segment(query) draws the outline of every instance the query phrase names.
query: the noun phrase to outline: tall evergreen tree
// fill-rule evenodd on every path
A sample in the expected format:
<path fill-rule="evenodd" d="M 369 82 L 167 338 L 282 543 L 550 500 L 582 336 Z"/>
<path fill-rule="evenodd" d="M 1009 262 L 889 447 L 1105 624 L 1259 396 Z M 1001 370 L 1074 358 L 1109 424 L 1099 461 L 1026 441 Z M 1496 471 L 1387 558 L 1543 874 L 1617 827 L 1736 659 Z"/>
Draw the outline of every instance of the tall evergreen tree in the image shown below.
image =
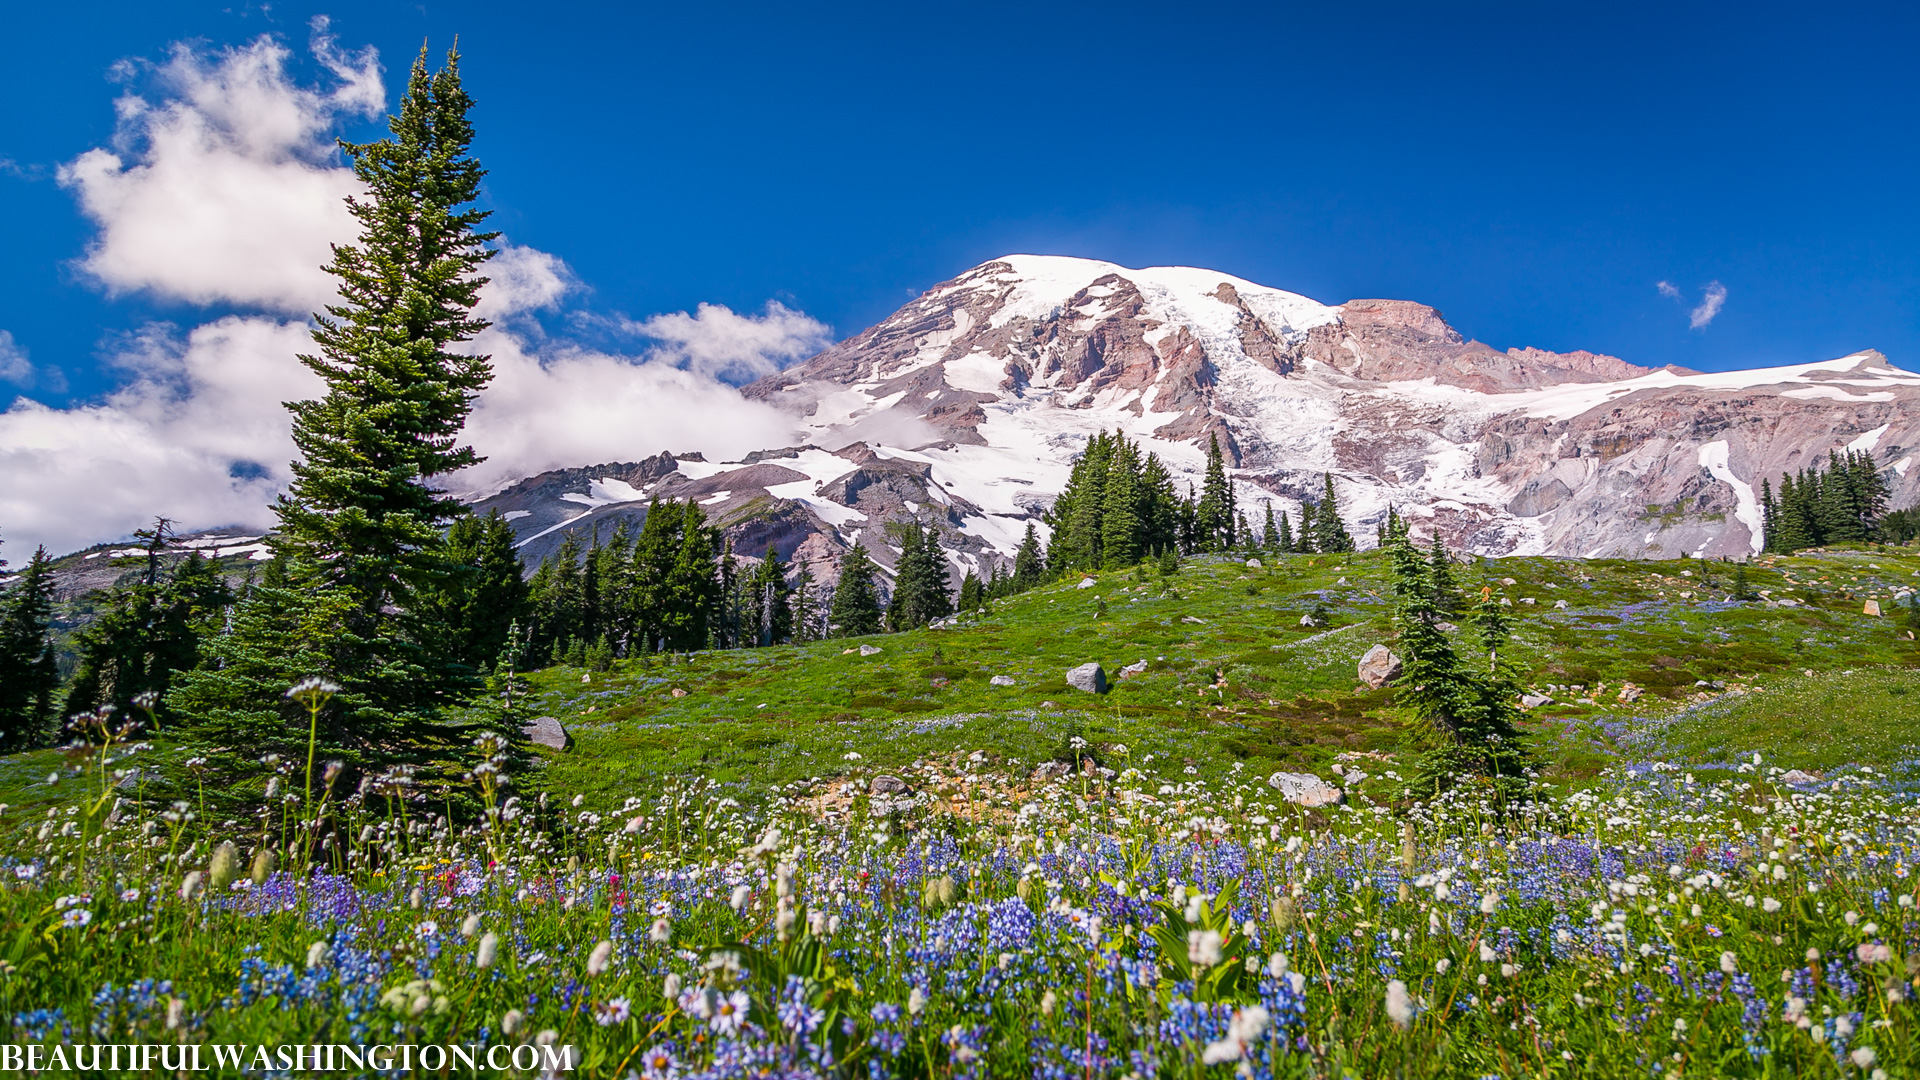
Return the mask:
<path fill-rule="evenodd" d="M 710 644 L 713 620 L 722 598 L 717 534 L 706 522 L 704 511 L 691 501 L 682 504 L 679 543 L 664 587 L 661 607 L 657 614 L 666 648 L 673 651 L 694 651 Z"/>
<path fill-rule="evenodd" d="M 751 578 L 752 588 L 751 592 L 753 621 L 756 633 L 755 644 L 765 647 L 794 638 L 794 614 L 791 591 L 787 583 L 787 568 L 773 544 L 769 543 L 766 552 Z"/>
<path fill-rule="evenodd" d="M 436 608 L 439 621 L 447 628 L 447 651 L 455 661 L 482 673 L 493 670 L 507 645 L 509 631 L 515 623 L 529 617 L 529 586 L 523 575 L 512 528 L 496 510 L 483 518 L 469 514 L 456 519 L 448 530 L 443 551 L 448 563 L 458 569 L 423 596 Z"/>
<path fill-rule="evenodd" d="M 1261 537 L 1262 546 L 1269 551 L 1281 550 L 1281 535 L 1277 526 L 1271 500 L 1264 500 L 1264 520 Z"/>
<path fill-rule="evenodd" d="M 1294 532 L 1289 516 L 1284 510 L 1280 515 L 1276 550 L 1283 552 L 1293 552 L 1298 550 Z"/>
<path fill-rule="evenodd" d="M 921 626 L 934 619 L 944 617 L 952 612 L 947 563 L 938 544 L 938 530 L 924 527 L 916 520 L 889 524 L 888 529 L 902 545 L 895 569 L 895 583 L 887 614 L 889 628 L 896 632 Z"/>
<path fill-rule="evenodd" d="M 1224 461 L 1217 433 L 1210 435 L 1201 493 L 1196 508 L 1195 537 L 1198 550 L 1208 552 L 1231 550 L 1234 543 L 1234 493 L 1226 475 Z"/>
<path fill-rule="evenodd" d="M 829 614 L 829 622 L 834 636 L 845 637 L 863 636 L 877 633 L 881 631 L 882 610 L 875 580 L 876 569 L 862 543 L 857 543 L 842 556 L 838 566 L 838 580 L 834 588 Z"/>
<path fill-rule="evenodd" d="M 974 571 L 969 570 L 965 575 L 961 584 L 957 606 L 959 611 L 964 612 L 977 611 L 983 606 L 987 590 Z"/>
<path fill-rule="evenodd" d="M 1132 566 L 1139 560 L 1144 539 L 1139 487 L 1141 463 L 1136 448 L 1117 434 L 1108 458 L 1100 524 L 1100 565 L 1105 568 L 1118 569 Z"/>
<path fill-rule="evenodd" d="M 816 591 L 816 580 L 809 562 L 801 562 L 795 576 L 791 605 L 794 625 L 794 640 L 803 642 L 816 640 L 824 636 L 820 625 L 820 609 Z"/>
<path fill-rule="evenodd" d="M 41 546 L 8 590 L 0 596 L 0 750 L 11 752 L 45 745 L 53 734 L 53 699 L 59 680 L 51 638 L 53 587 L 51 561 Z"/>
<path fill-rule="evenodd" d="M 1760 503 L 1762 522 L 1763 550 L 1769 552 L 1778 551 L 1779 508 L 1775 499 L 1770 481 L 1763 478 Z"/>
<path fill-rule="evenodd" d="M 1429 579 L 1431 583 L 1434 605 L 1437 610 L 1449 616 L 1456 615 L 1462 610 L 1462 600 L 1452 569 L 1452 561 L 1439 535 L 1437 529 L 1431 538 L 1428 556 Z M 1387 534 L 1389 543 L 1406 538 L 1408 533 L 1404 524 L 1396 522 L 1397 527 Z"/>
<path fill-rule="evenodd" d="M 215 661 L 184 678 L 171 694 L 174 706 L 194 720 L 193 736 L 218 775 L 256 777 L 260 753 L 306 751 L 307 717 L 283 692 L 300 677 L 322 676 L 342 686 L 327 708 L 320 744 L 351 771 L 400 762 L 425 764 L 463 752 L 465 742 L 443 720 L 443 709 L 478 686 L 446 656 L 446 633 L 419 599 L 453 575 L 441 543 L 441 527 L 461 513 L 460 503 L 434 480 L 482 460 L 458 439 L 474 398 L 491 378 L 489 359 L 458 348 L 488 325 L 473 315 L 496 234 L 479 230 L 487 213 L 473 207 L 484 171 L 468 152 L 473 134 L 455 52 L 431 75 L 423 49 L 384 141 L 342 145 L 364 194 L 347 199 L 360 233 L 355 243 L 335 245 L 327 269 L 338 282 L 339 302 L 314 318 L 317 353 L 300 358 L 326 387 L 322 397 L 289 404 L 297 449 L 292 482 L 275 507 L 280 526 L 271 542 L 287 558 L 287 588 L 255 588 L 232 632 L 208 646 Z"/>
<path fill-rule="evenodd" d="M 1330 473 L 1324 474 L 1324 491 L 1321 499 L 1314 511 L 1313 532 L 1313 548 L 1320 553 L 1337 553 L 1354 551 L 1355 545 L 1340 515 L 1336 492 Z"/>
<path fill-rule="evenodd" d="M 1045 580 L 1046 572 L 1034 523 L 1029 520 L 1021 543 L 1016 552 L 1010 587 L 1013 592 L 1023 592 L 1038 586 Z"/>

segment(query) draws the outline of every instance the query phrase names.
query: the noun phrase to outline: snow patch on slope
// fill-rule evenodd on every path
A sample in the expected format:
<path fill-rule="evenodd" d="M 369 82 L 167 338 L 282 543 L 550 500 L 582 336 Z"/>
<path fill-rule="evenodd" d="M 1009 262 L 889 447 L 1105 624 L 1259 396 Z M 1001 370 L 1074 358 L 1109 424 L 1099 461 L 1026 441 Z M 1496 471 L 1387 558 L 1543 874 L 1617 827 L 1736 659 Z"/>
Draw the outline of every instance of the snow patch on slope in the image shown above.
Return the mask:
<path fill-rule="evenodd" d="M 1737 502 L 1735 518 L 1748 528 L 1750 545 L 1753 552 L 1758 555 L 1763 548 L 1765 540 L 1762 525 L 1762 517 L 1756 496 L 1751 486 L 1737 477 L 1730 468 L 1730 444 L 1724 439 L 1702 445 L 1699 449 L 1699 462 L 1711 475 L 1735 489 Z"/>

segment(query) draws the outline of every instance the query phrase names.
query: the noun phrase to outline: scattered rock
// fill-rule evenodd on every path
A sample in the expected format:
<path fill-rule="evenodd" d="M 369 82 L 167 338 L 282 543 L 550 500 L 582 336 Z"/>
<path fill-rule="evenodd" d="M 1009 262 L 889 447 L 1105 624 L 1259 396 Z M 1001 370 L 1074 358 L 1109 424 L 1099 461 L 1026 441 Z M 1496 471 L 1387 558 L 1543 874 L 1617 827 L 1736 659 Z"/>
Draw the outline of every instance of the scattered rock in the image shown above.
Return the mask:
<path fill-rule="evenodd" d="M 1553 699 L 1547 695 L 1535 694 L 1526 694 L 1521 697 L 1520 701 L 1522 708 L 1530 710 L 1544 705 L 1551 704 Z"/>
<path fill-rule="evenodd" d="M 1066 763 L 1049 761 L 1041 763 L 1034 771 L 1031 778 L 1033 782 L 1037 784 L 1044 783 L 1051 779 L 1068 775 L 1072 770 Z"/>
<path fill-rule="evenodd" d="M 1260 559 L 1252 558 L 1246 561 L 1245 565 L 1250 568 L 1262 568 L 1263 565 Z"/>
<path fill-rule="evenodd" d="M 1315 627 L 1317 624 L 1310 614 L 1308 615 L 1302 615 L 1299 621 L 1299 625 L 1303 627 Z"/>
<path fill-rule="evenodd" d="M 859 655 L 864 656 L 871 656 L 879 653 L 883 650 L 879 647 L 864 644 L 859 647 Z"/>
<path fill-rule="evenodd" d="M 1148 662 L 1144 659 L 1121 669 L 1118 674 L 1118 678 L 1125 679 L 1144 674 L 1148 668 Z"/>
<path fill-rule="evenodd" d="M 1500 583 L 1504 586 L 1510 587 L 1516 585 L 1517 581 L 1510 577 L 1501 579 Z"/>
<path fill-rule="evenodd" d="M 1098 662 L 1090 662 L 1071 669 L 1066 675 L 1066 681 L 1076 689 L 1095 694 L 1105 694 L 1108 690 L 1108 682 L 1106 674 Z"/>
<path fill-rule="evenodd" d="M 1205 620 L 1189 615 L 1182 617 L 1182 623 L 1200 624 L 1205 625 Z"/>
<path fill-rule="evenodd" d="M 1567 601 L 1564 599 L 1555 600 L 1554 608 L 1557 610 L 1567 610 L 1569 606 Z"/>
<path fill-rule="evenodd" d="M 1876 617 L 1880 617 L 1882 613 L 1881 607 L 1877 599 L 1869 599 L 1864 602 L 1863 614 L 1869 616 Z"/>
<path fill-rule="evenodd" d="M 1781 783 L 1791 785 L 1810 785 L 1820 783 L 1823 778 L 1816 774 L 1797 769 L 1793 769 L 1783 774 L 1778 778 Z"/>
<path fill-rule="evenodd" d="M 989 681 L 991 686 L 1011 686 L 1016 685 L 1015 681 L 1011 676 L 1005 675 L 995 675 Z"/>
<path fill-rule="evenodd" d="M 1338 804 L 1343 801 L 1343 794 L 1340 788 L 1332 786 L 1314 774 L 1277 772 L 1268 777 L 1268 784 L 1279 792 L 1289 801 L 1305 807 L 1318 807 Z"/>
<path fill-rule="evenodd" d="M 1522 604 L 1530 606 L 1536 604 L 1536 598 L 1532 597 L 1524 597 L 1521 601 Z"/>
<path fill-rule="evenodd" d="M 894 776 L 883 774 L 872 778 L 868 785 L 869 795 L 903 796 L 911 794 L 911 790 L 904 780 Z"/>
<path fill-rule="evenodd" d="M 558 750 L 566 750 L 572 740 L 559 720 L 551 716 L 541 716 L 523 725 L 523 733 L 530 743 Z"/>
<path fill-rule="evenodd" d="M 1084 589 L 1096 587 L 1097 581 L 1092 578 L 1084 578 L 1076 585 L 1076 589 Z"/>
<path fill-rule="evenodd" d="M 685 689 L 676 687 L 672 689 L 671 696 L 675 698 L 683 698 L 689 695 Z"/>
<path fill-rule="evenodd" d="M 1642 696 L 1644 689 L 1634 684 L 1628 682 L 1623 684 L 1617 695 L 1617 700 L 1623 703 L 1632 703 Z"/>
<path fill-rule="evenodd" d="M 1050 700 L 1045 700 L 1039 704 L 1041 708 L 1057 708 L 1059 707 L 1057 702 Z"/>
<path fill-rule="evenodd" d="M 1503 597 L 1500 601 L 1500 606 L 1507 607 L 1513 607 L 1512 599 Z"/>
<path fill-rule="evenodd" d="M 1343 585 L 1347 585 L 1348 581 L 1346 577 L 1342 576 L 1337 580 L 1336 584 Z"/>
<path fill-rule="evenodd" d="M 1458 629 L 1458 625 L 1444 621 L 1440 621 L 1435 624 L 1435 628 L 1444 633 L 1451 633 Z"/>
<path fill-rule="evenodd" d="M 1372 689 L 1382 688 L 1402 673 L 1403 660 L 1384 645 L 1376 644 L 1363 655 L 1358 665 L 1358 677 Z"/>

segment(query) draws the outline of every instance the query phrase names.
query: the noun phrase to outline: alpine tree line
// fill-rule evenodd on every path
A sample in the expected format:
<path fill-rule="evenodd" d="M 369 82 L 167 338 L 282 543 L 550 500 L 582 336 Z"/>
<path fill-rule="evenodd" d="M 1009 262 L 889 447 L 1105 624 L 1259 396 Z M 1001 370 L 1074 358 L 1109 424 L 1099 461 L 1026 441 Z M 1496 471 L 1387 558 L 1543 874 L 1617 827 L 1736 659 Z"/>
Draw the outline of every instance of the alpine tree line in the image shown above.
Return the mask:
<path fill-rule="evenodd" d="M 1870 451 L 1830 451 L 1824 470 L 1819 461 L 1795 474 L 1782 474 L 1777 494 L 1770 482 L 1763 480 L 1761 499 L 1765 551 L 1784 554 L 1832 543 L 1878 541 L 1904 542 L 1914 537 L 1914 509 L 1888 514 L 1890 490 Z"/>

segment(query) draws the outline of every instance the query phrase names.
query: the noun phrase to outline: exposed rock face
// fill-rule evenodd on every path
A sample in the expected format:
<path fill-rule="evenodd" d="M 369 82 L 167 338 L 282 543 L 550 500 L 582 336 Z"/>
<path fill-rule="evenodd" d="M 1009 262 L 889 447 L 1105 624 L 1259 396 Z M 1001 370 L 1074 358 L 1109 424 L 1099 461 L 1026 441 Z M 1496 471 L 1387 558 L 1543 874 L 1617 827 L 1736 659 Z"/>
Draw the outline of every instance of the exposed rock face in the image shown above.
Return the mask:
<path fill-rule="evenodd" d="M 1335 805 L 1343 801 L 1344 796 L 1341 789 L 1329 784 L 1314 774 L 1277 772 L 1268 777 L 1268 784 L 1281 793 L 1282 797 L 1301 806 L 1312 807 Z"/>
<path fill-rule="evenodd" d="M 817 579 L 857 539 L 888 569 L 896 556 L 881 527 L 910 514 L 940 528 L 955 578 L 1009 559 L 1023 531 L 1063 488 L 1072 461 L 1096 431 L 1120 429 L 1160 456 L 1181 485 L 1199 479 L 1208 438 L 1217 436 L 1233 467 L 1248 515 L 1257 521 L 1262 499 L 1293 515 L 1333 475 L 1351 531 L 1365 541 L 1393 506 L 1425 534 L 1480 554 L 1545 553 L 1584 556 L 1740 555 L 1758 549 L 1760 483 L 1846 447 L 1870 449 L 1887 469 L 1895 506 L 1920 499 L 1920 380 L 1872 352 L 1784 368 L 1714 374 L 1647 368 L 1595 353 L 1496 348 L 1466 338 L 1430 306 L 1399 300 L 1355 300 L 1336 307 L 1204 269 L 1131 269 L 1090 260 L 1008 255 L 935 286 L 875 326 L 742 392 L 790 411 L 811 445 L 769 449 L 728 464 L 636 446 L 637 462 L 557 471 L 520 482 L 480 504 L 512 514 L 529 558 L 551 553 L 565 536 L 642 520 L 648 498 L 695 498 L 746 557 L 773 545 L 784 558 L 811 561 Z"/>
<path fill-rule="evenodd" d="M 1383 644 L 1375 644 L 1362 656 L 1357 669 L 1358 676 L 1369 688 L 1380 689 L 1398 677 L 1403 672 L 1403 661 Z"/>

